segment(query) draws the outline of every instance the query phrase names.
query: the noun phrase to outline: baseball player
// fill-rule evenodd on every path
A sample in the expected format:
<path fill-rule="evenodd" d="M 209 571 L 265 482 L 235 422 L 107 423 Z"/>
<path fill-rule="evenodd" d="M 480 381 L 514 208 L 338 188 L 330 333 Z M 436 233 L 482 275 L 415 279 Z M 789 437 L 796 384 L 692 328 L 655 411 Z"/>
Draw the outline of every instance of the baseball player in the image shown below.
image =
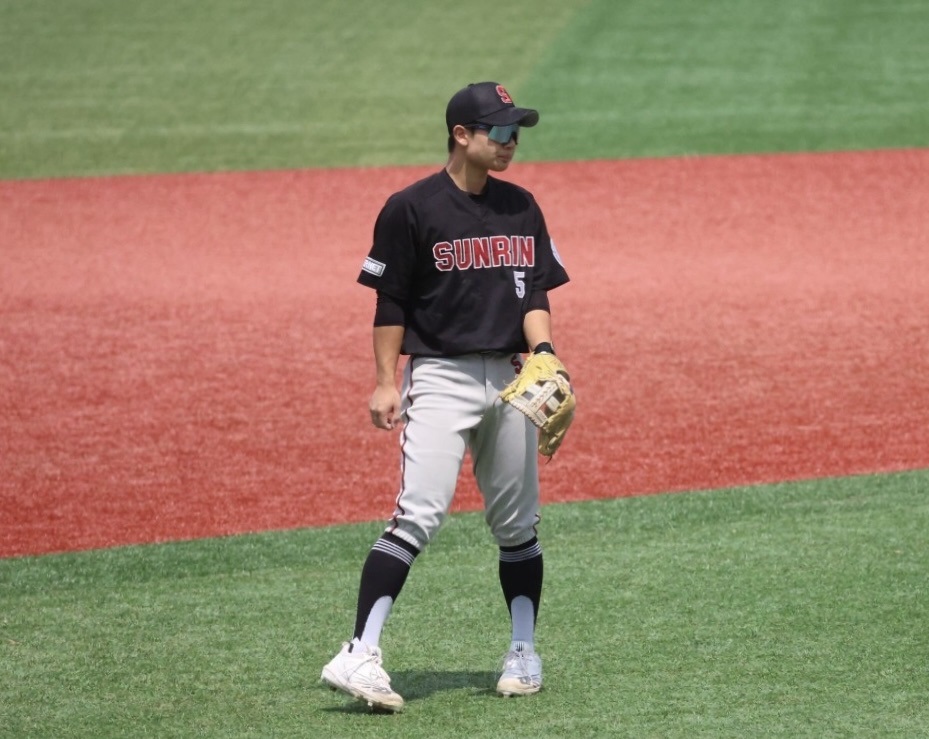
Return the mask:
<path fill-rule="evenodd" d="M 489 175 L 509 168 L 523 128 L 537 125 L 538 111 L 517 107 L 503 86 L 494 82 L 480 82 L 456 92 L 446 107 L 449 158 L 444 168 L 389 197 L 375 222 L 372 246 L 357 281 L 377 291 L 373 336 L 377 380 L 369 405 L 371 421 L 378 429 L 400 429 L 401 481 L 395 509 L 387 527 L 370 550 L 361 573 L 353 637 L 322 670 L 322 681 L 376 708 L 398 712 L 404 705 L 381 664 L 380 635 L 413 563 L 440 528 L 450 508 L 463 459 L 470 450 L 475 478 L 483 498 L 486 522 L 499 548 L 499 579 L 510 616 L 510 643 L 496 689 L 504 696 L 534 694 L 542 688 L 542 665 L 533 645 L 543 579 L 542 549 L 538 540 L 539 502 L 536 427 L 499 396 L 522 368 L 522 352 L 554 354 L 548 291 L 569 281 L 538 205 L 528 190 Z M 396 380 L 400 355 L 408 355 L 399 391 Z"/>

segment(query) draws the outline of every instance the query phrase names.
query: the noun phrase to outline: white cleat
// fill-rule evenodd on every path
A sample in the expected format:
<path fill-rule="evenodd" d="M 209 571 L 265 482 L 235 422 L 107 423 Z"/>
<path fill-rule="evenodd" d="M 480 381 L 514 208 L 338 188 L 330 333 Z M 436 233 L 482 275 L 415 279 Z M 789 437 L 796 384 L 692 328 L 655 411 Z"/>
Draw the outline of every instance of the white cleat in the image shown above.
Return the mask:
<path fill-rule="evenodd" d="M 395 712 L 401 711 L 403 707 L 403 698 L 391 689 L 389 676 L 381 666 L 382 662 L 381 650 L 355 641 L 343 644 L 342 650 L 322 669 L 321 679 L 333 689 L 342 691 L 355 698 L 365 702 L 372 708 Z"/>
<path fill-rule="evenodd" d="M 534 694 L 540 692 L 542 685 L 542 665 L 540 656 L 533 651 L 509 651 L 504 659 L 502 673 L 498 681 L 496 689 L 499 694 L 505 697 Z"/>

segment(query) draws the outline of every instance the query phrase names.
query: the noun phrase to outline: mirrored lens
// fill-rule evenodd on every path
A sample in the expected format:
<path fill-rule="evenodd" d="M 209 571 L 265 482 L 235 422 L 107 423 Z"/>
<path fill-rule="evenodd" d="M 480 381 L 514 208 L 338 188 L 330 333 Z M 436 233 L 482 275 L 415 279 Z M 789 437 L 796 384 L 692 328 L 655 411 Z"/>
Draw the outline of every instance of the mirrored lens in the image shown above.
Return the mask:
<path fill-rule="evenodd" d="M 488 133 L 488 138 L 501 144 L 508 144 L 512 137 L 518 143 L 519 124 L 513 124 L 504 126 L 493 126 Z"/>

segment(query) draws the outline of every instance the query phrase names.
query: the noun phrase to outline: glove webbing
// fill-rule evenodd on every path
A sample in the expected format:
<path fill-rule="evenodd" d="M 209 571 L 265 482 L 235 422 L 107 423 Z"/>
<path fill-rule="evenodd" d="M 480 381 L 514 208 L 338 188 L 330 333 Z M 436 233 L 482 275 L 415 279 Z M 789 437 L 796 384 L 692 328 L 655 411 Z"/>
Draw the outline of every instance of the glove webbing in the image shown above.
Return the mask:
<path fill-rule="evenodd" d="M 509 402 L 523 413 L 539 428 L 543 427 L 548 418 L 562 405 L 568 395 L 556 379 L 550 379 L 540 385 L 529 386 L 522 395 L 511 398 Z M 562 381 L 567 385 L 567 380 Z"/>

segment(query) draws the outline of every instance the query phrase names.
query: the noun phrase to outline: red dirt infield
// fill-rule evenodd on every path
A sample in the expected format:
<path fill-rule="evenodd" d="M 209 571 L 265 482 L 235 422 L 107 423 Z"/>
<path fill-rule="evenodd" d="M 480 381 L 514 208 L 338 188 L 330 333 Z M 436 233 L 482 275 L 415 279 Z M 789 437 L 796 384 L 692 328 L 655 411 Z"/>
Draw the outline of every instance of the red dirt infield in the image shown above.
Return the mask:
<path fill-rule="evenodd" d="M 366 403 L 374 380 L 369 337 L 374 296 L 355 282 L 377 212 L 387 195 L 435 167 L 0 182 L 0 557 L 382 519 L 391 512 L 399 471 L 396 437 L 369 426 Z M 516 163 L 506 176 L 534 190 L 573 281 L 552 294 L 557 345 L 578 389 L 578 414 L 564 447 L 542 470 L 544 503 L 929 467 L 929 150 L 540 164 Z M 474 510 L 481 502 L 466 469 L 454 510 Z"/>

